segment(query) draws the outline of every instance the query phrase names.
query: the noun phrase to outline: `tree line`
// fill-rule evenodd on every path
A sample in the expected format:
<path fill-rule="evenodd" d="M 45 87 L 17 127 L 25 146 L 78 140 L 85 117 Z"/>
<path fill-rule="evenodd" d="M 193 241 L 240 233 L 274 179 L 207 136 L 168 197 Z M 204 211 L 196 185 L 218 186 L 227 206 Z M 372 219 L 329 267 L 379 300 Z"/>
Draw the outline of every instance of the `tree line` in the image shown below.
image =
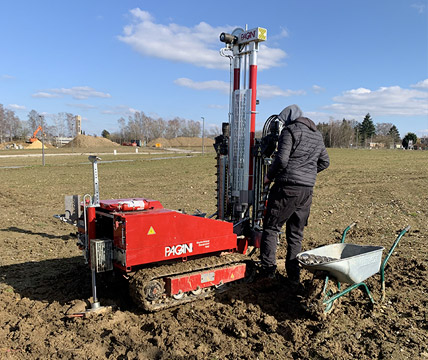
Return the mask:
<path fill-rule="evenodd" d="M 126 119 L 122 117 L 117 120 L 119 130 L 111 133 L 104 129 L 101 135 L 119 143 L 126 142 L 133 140 L 143 140 L 146 144 L 155 139 L 162 138 L 171 139 L 179 137 L 201 137 L 203 132 L 204 137 L 208 137 L 213 138 L 220 134 L 220 129 L 216 126 L 203 129 L 200 121 L 190 120 L 178 117 L 168 120 L 161 118 L 153 118 L 142 112 L 137 111 Z"/>
<path fill-rule="evenodd" d="M 332 120 L 327 123 L 320 123 L 316 126 L 323 136 L 326 147 L 337 147 L 341 148 L 356 147 L 375 147 L 394 148 L 398 145 L 403 145 L 406 149 L 411 139 L 415 145 L 417 141 L 417 136 L 413 133 L 408 133 L 402 140 L 396 126 L 391 123 L 378 123 L 375 125 L 369 112 L 361 123 L 355 120 Z"/>
<path fill-rule="evenodd" d="M 75 133 L 75 115 L 70 113 L 62 112 L 55 114 L 51 114 L 49 123 L 44 115 L 32 109 L 27 116 L 27 120 L 22 120 L 16 115 L 14 111 L 6 108 L 0 103 L 0 142 L 21 140 L 28 139 L 40 125 L 48 138 L 59 137 L 74 137 Z"/>
<path fill-rule="evenodd" d="M 126 142 L 133 140 L 141 140 L 147 144 L 151 141 L 158 138 L 163 138 L 170 139 L 178 137 L 200 137 L 202 134 L 202 130 L 201 123 L 197 121 L 184 119 L 177 117 L 170 120 L 166 120 L 162 118 L 153 118 L 147 115 L 143 112 L 137 111 L 126 119 L 122 117 L 117 120 L 119 130 L 110 134 L 107 130 L 103 130 L 101 135 L 119 143 Z"/>
<path fill-rule="evenodd" d="M 136 112 L 131 116 L 126 119 L 122 117 L 118 120 L 118 131 L 110 133 L 104 129 L 101 135 L 119 143 L 127 142 L 133 140 L 142 140 L 147 143 L 154 139 L 162 137 L 170 139 L 177 137 L 201 137 L 202 127 L 200 122 L 192 120 L 188 120 L 177 117 L 171 120 L 167 120 L 160 118 L 153 118 L 144 114 L 144 112 Z M 0 142 L 22 140 L 28 139 L 40 125 L 45 135 L 49 138 L 60 137 L 73 137 L 76 135 L 75 122 L 75 115 L 67 112 L 62 112 L 55 114 L 44 115 L 39 113 L 35 110 L 31 110 L 28 114 L 26 120 L 22 120 L 16 115 L 14 111 L 6 108 L 0 103 Z M 217 135 L 217 131 L 211 131 L 204 134 L 212 136 Z"/>
<path fill-rule="evenodd" d="M 326 147 L 370 147 L 370 143 L 383 147 L 388 148 L 401 144 L 406 148 L 412 143 L 417 145 L 418 139 L 414 133 L 407 133 L 402 140 L 397 127 L 391 123 L 375 123 L 368 112 L 361 123 L 355 120 L 332 120 L 318 124 L 317 127 L 323 136 Z M 177 117 L 170 120 L 159 118 L 152 118 L 141 111 L 137 111 L 126 119 L 122 117 L 117 120 L 119 130 L 111 133 L 104 129 L 101 135 L 119 143 L 128 142 L 132 140 L 141 140 L 147 144 L 152 140 L 159 138 L 171 139 L 178 137 L 200 137 L 202 134 L 201 121 L 188 120 Z M 6 108 L 0 103 L 0 142 L 28 139 L 40 125 L 48 138 L 61 137 L 74 137 L 76 133 L 75 124 L 75 115 L 67 112 L 60 112 L 56 114 L 50 114 L 47 120 L 45 115 L 39 113 L 35 110 L 31 110 L 27 116 L 27 120 L 21 120 L 14 111 Z M 204 136 L 213 138 L 221 133 L 219 127 L 212 127 L 204 130 Z"/>

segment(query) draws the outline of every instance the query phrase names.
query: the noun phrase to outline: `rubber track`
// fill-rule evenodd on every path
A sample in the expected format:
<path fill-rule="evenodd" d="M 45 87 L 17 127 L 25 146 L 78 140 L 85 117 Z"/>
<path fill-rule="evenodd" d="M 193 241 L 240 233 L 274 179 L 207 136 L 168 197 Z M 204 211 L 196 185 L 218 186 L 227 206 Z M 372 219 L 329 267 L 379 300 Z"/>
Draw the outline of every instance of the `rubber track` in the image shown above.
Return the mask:
<path fill-rule="evenodd" d="M 162 278 L 169 276 L 174 276 L 193 272 L 204 271 L 208 271 L 226 265 L 235 264 L 239 264 L 251 259 L 247 256 L 239 253 L 233 253 L 220 256 L 211 256 L 193 260 L 189 260 L 185 262 L 175 263 L 138 270 L 131 279 L 129 285 L 130 296 L 136 304 L 148 311 L 156 311 L 201 299 L 206 297 L 212 295 L 214 287 L 203 289 L 200 295 L 196 295 L 189 293 L 184 295 L 182 299 L 175 299 L 164 294 L 160 299 L 151 302 L 145 299 L 144 288 L 150 281 L 158 279 L 163 284 Z"/>

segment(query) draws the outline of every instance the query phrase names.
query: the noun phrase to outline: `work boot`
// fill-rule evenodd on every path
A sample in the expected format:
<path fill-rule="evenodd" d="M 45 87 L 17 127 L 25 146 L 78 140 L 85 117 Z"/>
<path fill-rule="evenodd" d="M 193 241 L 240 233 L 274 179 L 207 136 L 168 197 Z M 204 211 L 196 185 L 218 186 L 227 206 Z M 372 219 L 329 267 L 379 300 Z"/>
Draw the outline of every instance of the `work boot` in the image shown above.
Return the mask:
<path fill-rule="evenodd" d="M 298 277 L 289 277 L 288 276 L 287 281 L 290 287 L 291 292 L 295 295 L 303 296 L 305 293 L 305 289 L 303 285 L 301 283 Z"/>
<path fill-rule="evenodd" d="M 263 278 L 270 279 L 275 279 L 276 270 L 276 266 L 271 266 L 267 267 L 262 267 L 261 272 L 261 274 L 265 277 Z"/>
<path fill-rule="evenodd" d="M 264 265 L 259 261 L 255 261 L 254 263 L 255 273 L 252 282 L 260 282 L 264 280 L 274 280 L 275 278 L 276 269 L 276 265 L 272 266 L 268 266 Z"/>
<path fill-rule="evenodd" d="M 267 281 L 273 280 L 275 279 L 276 271 L 276 266 L 264 266 L 260 264 L 258 264 L 256 272 L 257 270 L 254 280 L 254 282 L 260 282 L 264 280 L 269 280 Z"/>

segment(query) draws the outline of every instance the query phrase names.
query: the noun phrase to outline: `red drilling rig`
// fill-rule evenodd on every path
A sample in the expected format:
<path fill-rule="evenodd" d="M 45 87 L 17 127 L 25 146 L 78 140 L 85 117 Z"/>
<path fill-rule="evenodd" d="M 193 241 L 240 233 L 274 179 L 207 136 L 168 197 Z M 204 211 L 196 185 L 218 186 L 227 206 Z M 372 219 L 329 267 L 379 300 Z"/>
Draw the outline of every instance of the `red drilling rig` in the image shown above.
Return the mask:
<path fill-rule="evenodd" d="M 222 134 L 215 139 L 215 147 L 217 155 L 217 212 L 209 217 L 199 213 L 192 215 L 163 208 L 159 201 L 143 198 L 100 200 L 98 181 L 98 157 L 89 156 L 93 168 L 94 196 L 85 195 L 81 201 L 80 195 L 66 196 L 66 213 L 55 217 L 77 226 L 79 243 L 85 259 L 92 271 L 93 311 L 100 307 L 97 297 L 96 273 L 114 271 L 129 277 L 131 298 L 147 310 L 152 311 L 173 306 L 207 296 L 217 289 L 230 283 L 250 277 L 252 272 L 252 262 L 246 254 L 249 245 L 258 248 L 261 235 L 261 223 L 268 190 L 263 187 L 263 177 L 272 159 L 283 124 L 276 116 L 271 116 L 264 125 L 262 138 L 255 140 L 256 89 L 257 83 L 257 55 L 260 42 L 266 40 L 266 30 L 262 28 L 247 30 L 237 28 L 230 34 L 222 33 L 219 38 L 226 46 L 219 51 L 222 56 L 229 58 L 231 81 L 229 119 L 222 127 Z"/>

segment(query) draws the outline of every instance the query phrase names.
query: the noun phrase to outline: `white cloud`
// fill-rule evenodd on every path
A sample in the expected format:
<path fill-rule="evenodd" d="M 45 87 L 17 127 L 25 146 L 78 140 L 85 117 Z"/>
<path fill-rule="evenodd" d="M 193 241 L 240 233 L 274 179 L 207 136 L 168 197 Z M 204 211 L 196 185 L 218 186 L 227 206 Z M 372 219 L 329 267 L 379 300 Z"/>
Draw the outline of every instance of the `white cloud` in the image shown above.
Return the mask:
<path fill-rule="evenodd" d="M 15 77 L 11 75 L 5 74 L 4 73 L 1 77 L 4 79 L 8 79 L 6 80 L 10 79 L 14 79 Z"/>
<path fill-rule="evenodd" d="M 57 94 L 62 95 L 67 95 L 79 100 L 86 99 L 91 98 L 89 97 L 107 98 L 111 98 L 111 94 L 101 92 L 87 86 L 82 86 L 80 87 L 65 88 L 55 89 L 51 89 L 50 91 Z"/>
<path fill-rule="evenodd" d="M 75 99 L 80 100 L 87 99 L 91 97 L 106 98 L 110 98 L 111 96 L 110 94 L 101 92 L 87 86 L 81 86 L 79 87 L 50 89 L 46 91 L 33 94 L 32 97 L 37 98 L 54 98 L 66 96 L 70 96 Z"/>
<path fill-rule="evenodd" d="M 197 90 L 214 90 L 219 91 L 223 93 L 229 93 L 230 86 L 228 82 L 214 80 L 210 81 L 196 82 L 190 79 L 186 78 L 179 78 L 174 81 L 175 84 L 181 86 L 186 87 Z M 271 85 L 262 84 L 257 86 L 257 97 L 261 98 L 284 97 L 304 95 L 306 94 L 304 90 L 283 90 L 277 86 Z"/>
<path fill-rule="evenodd" d="M 9 108 L 13 110 L 25 110 L 26 108 L 25 106 L 16 104 L 9 104 L 8 107 Z"/>
<path fill-rule="evenodd" d="M 78 108 L 84 110 L 96 109 L 97 107 L 93 105 L 87 104 L 81 104 L 75 103 L 77 104 L 68 103 L 67 106 L 72 107 Z"/>
<path fill-rule="evenodd" d="M 349 90 L 344 92 L 339 96 L 333 97 L 334 104 L 325 107 L 325 108 L 341 114 L 345 113 L 352 116 L 360 116 L 369 112 L 370 114 L 379 116 L 386 115 L 417 116 L 424 115 L 428 115 L 428 92 L 411 89 L 405 89 L 398 86 L 392 86 L 390 87 L 382 87 L 373 91 L 369 89 L 362 88 Z"/>
<path fill-rule="evenodd" d="M 199 82 L 196 82 L 190 79 L 186 78 L 179 78 L 174 81 L 175 84 L 184 87 L 186 87 L 197 90 L 216 90 L 220 91 L 224 93 L 228 93 L 230 88 L 229 83 L 222 81 L 215 80 Z"/>
<path fill-rule="evenodd" d="M 310 111 L 306 112 L 305 110 L 304 115 L 305 116 L 311 119 L 316 123 L 323 122 L 327 122 L 331 120 L 332 119 L 332 115 L 329 113 L 313 111 Z"/>
<path fill-rule="evenodd" d="M 117 36 L 119 40 L 129 45 L 135 50 L 144 56 L 159 58 L 167 60 L 192 64 L 198 66 L 209 68 L 229 68 L 229 59 L 219 56 L 219 50 L 222 46 L 219 40 L 220 33 L 226 31 L 232 31 L 233 27 L 228 26 L 222 27 L 213 27 L 205 22 L 201 22 L 193 27 L 187 27 L 172 23 L 165 25 L 156 23 L 151 14 L 138 8 L 130 11 L 132 19 L 132 23 L 124 27 L 122 36 Z M 281 61 L 286 57 L 286 53 L 282 49 L 269 48 L 263 44 L 263 51 L 260 52 L 259 59 L 259 68 L 264 69 L 281 65 Z"/>
<path fill-rule="evenodd" d="M 46 92 L 38 92 L 32 95 L 33 98 L 56 98 L 61 97 L 57 94 L 54 94 Z"/>
<path fill-rule="evenodd" d="M 257 97 L 264 98 L 280 97 L 299 96 L 304 95 L 307 93 L 303 90 L 292 90 L 288 89 L 284 90 L 278 87 L 279 86 L 272 85 L 260 84 L 257 88 Z"/>
<path fill-rule="evenodd" d="M 136 8 L 131 10 L 130 11 L 130 12 L 135 18 L 140 20 L 143 21 L 152 21 L 153 19 L 153 18 L 149 12 L 141 10 L 142 9 Z"/>
<path fill-rule="evenodd" d="M 325 91 L 325 88 L 322 87 L 318 85 L 313 85 L 312 87 L 312 91 L 317 94 Z"/>
<path fill-rule="evenodd" d="M 411 7 L 416 9 L 420 15 L 421 14 L 424 13 L 425 9 L 425 4 L 419 3 L 414 3 L 416 4 L 412 4 Z"/>
<path fill-rule="evenodd" d="M 279 35 L 281 38 L 285 38 L 289 36 L 289 34 L 287 30 L 287 29 L 281 27 L 281 31 Z"/>
<path fill-rule="evenodd" d="M 411 85 L 412 88 L 427 89 L 428 89 L 428 79 L 426 79 L 424 80 L 417 83 L 418 84 Z"/>
<path fill-rule="evenodd" d="M 209 103 L 208 108 L 215 109 L 225 109 L 228 107 L 225 105 L 214 104 L 210 104 Z"/>
<path fill-rule="evenodd" d="M 288 30 L 282 27 L 280 27 L 280 31 L 278 34 L 270 35 L 272 34 L 268 33 L 268 40 L 276 41 L 281 39 L 289 37 L 289 33 Z"/>
<path fill-rule="evenodd" d="M 109 115 L 129 116 L 133 115 L 134 113 L 138 111 L 138 110 L 135 109 L 124 105 L 117 105 L 119 106 L 109 107 L 105 110 L 101 111 L 102 114 Z"/>

